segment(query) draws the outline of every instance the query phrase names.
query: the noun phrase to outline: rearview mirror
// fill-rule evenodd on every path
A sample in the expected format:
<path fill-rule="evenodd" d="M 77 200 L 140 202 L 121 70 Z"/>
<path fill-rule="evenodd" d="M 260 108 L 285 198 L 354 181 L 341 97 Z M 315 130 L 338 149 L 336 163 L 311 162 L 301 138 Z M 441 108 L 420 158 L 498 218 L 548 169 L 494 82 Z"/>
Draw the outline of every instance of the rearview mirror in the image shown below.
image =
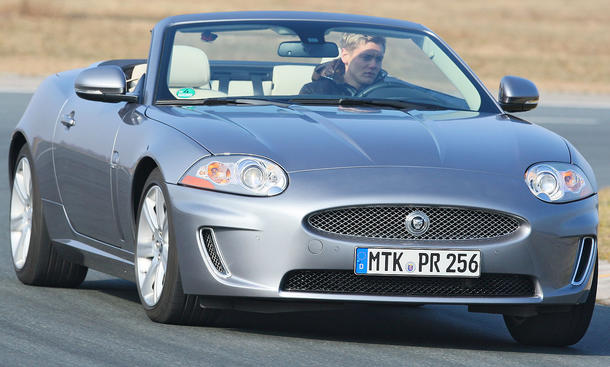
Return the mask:
<path fill-rule="evenodd" d="M 305 43 L 297 41 L 287 41 L 281 43 L 278 48 L 278 55 L 284 57 L 309 57 L 316 58 L 337 57 L 339 53 L 337 45 L 331 42 L 319 43 Z"/>
<path fill-rule="evenodd" d="M 108 65 L 95 67 L 82 71 L 77 77 L 75 81 L 74 88 L 77 95 L 81 98 L 94 101 L 109 102 L 137 102 L 139 96 L 131 94 L 126 94 L 126 79 L 121 67 L 114 65 Z"/>
<path fill-rule="evenodd" d="M 526 79 L 514 76 L 506 76 L 501 79 L 498 99 L 500 104 L 504 111 L 509 112 L 522 112 L 530 110 L 537 106 L 539 98 L 539 93 L 534 83 Z"/>

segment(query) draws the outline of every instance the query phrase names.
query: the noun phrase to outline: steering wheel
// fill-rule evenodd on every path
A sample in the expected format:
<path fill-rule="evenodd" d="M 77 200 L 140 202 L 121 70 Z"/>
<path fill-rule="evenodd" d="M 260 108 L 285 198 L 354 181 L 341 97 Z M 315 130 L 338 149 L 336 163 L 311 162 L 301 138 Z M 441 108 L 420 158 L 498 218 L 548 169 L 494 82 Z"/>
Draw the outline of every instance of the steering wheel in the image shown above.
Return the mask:
<path fill-rule="evenodd" d="M 365 88 L 356 94 L 355 97 L 365 97 L 374 92 L 381 89 L 390 88 L 414 89 L 414 87 L 408 84 L 399 82 L 389 81 L 383 81 L 371 85 Z"/>

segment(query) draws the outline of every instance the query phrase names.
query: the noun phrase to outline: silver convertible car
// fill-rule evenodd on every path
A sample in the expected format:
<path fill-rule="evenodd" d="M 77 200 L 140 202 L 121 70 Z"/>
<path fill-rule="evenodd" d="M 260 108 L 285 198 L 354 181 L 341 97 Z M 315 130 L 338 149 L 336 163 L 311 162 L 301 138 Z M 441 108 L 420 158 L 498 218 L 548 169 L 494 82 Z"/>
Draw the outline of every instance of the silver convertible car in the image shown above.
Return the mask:
<path fill-rule="evenodd" d="M 510 114 L 531 109 L 539 103 L 535 84 L 513 75 L 502 78 L 497 101 L 462 60 L 440 38 L 424 26 L 405 21 L 353 15 L 297 12 L 235 12 L 177 16 L 164 19 L 154 27 L 148 59 L 110 60 L 49 76 L 39 87 L 11 137 L 9 158 L 11 250 L 16 275 L 25 284 L 68 287 L 77 287 L 91 268 L 135 282 L 144 309 L 152 320 L 163 323 L 211 324 L 228 308 L 264 312 L 322 309 L 370 304 L 400 306 L 428 304 L 466 305 L 470 311 L 502 314 L 512 337 L 524 344 L 569 345 L 578 342 L 586 331 L 593 313 L 597 282 L 597 186 L 591 166 L 566 139 Z"/>

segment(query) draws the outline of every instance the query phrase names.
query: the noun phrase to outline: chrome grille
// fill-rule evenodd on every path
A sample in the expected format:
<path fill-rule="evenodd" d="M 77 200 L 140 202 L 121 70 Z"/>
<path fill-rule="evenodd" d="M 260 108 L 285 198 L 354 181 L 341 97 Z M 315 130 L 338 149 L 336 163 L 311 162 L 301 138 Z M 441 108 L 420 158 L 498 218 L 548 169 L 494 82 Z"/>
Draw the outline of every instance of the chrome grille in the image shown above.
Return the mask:
<path fill-rule="evenodd" d="M 281 287 L 282 291 L 335 294 L 399 296 L 442 297 L 531 297 L 535 295 L 535 287 L 533 279 L 525 275 L 507 274 L 482 274 L 480 278 L 409 277 L 393 276 L 365 276 L 355 275 L 351 270 L 297 270 L 289 272 L 284 276 Z"/>
<path fill-rule="evenodd" d="M 367 238 L 406 240 L 467 240 L 496 238 L 514 233 L 520 227 L 520 221 L 509 215 L 477 209 L 448 207 L 400 206 L 363 206 L 331 209 L 320 212 L 314 213 L 307 217 L 307 223 L 314 230 L 328 234 Z M 417 236 L 411 234 L 406 230 L 405 221 L 407 215 L 414 211 L 421 211 L 429 217 L 430 223 L 427 232 Z"/>

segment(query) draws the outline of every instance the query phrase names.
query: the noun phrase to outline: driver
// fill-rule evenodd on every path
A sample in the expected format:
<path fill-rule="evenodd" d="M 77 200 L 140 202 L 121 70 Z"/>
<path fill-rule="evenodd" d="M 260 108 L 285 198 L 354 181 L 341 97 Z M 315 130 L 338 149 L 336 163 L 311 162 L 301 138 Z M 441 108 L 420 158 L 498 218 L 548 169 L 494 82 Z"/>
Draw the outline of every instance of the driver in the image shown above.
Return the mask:
<path fill-rule="evenodd" d="M 384 80 L 388 73 L 381 69 L 385 50 L 386 41 L 384 37 L 350 33 L 346 33 L 342 36 L 340 58 L 321 64 L 316 67 L 312 76 L 312 82 L 305 84 L 300 91 L 300 95 L 314 94 L 354 96 L 363 89 L 371 85 Z"/>

